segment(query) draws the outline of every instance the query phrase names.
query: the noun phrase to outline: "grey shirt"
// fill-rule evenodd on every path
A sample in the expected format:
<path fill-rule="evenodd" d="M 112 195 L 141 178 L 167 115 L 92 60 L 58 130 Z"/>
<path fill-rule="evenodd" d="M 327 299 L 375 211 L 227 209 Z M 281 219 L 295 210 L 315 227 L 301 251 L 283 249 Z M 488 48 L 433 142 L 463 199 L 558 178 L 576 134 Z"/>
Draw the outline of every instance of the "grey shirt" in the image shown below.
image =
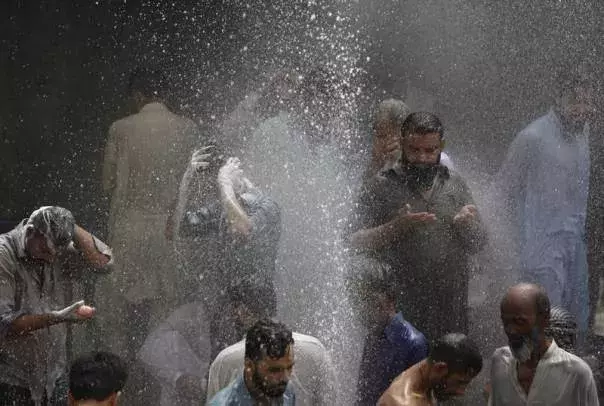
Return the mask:
<path fill-rule="evenodd" d="M 25 220 L 10 232 L 0 235 L 0 382 L 29 389 L 36 404 L 40 404 L 45 392 L 50 396 L 54 389 L 55 382 L 66 370 L 66 324 L 59 324 L 16 337 L 8 337 L 8 331 L 13 321 L 23 315 L 47 314 L 52 311 L 66 307 L 64 292 L 67 269 L 76 270 L 87 265 L 82 255 L 71 246 L 67 251 L 65 256 L 58 259 L 52 264 L 31 259 L 25 251 Z M 97 250 L 111 258 L 110 262 L 102 269 L 108 272 L 113 262 L 110 248 L 98 239 L 93 238 Z"/>

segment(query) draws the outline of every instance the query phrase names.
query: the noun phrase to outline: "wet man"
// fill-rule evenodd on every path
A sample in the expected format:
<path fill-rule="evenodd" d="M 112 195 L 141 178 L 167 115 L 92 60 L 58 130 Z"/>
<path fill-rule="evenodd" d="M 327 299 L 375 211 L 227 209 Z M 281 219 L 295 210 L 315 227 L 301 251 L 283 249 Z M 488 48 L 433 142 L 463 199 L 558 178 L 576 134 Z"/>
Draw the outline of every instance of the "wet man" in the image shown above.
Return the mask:
<path fill-rule="evenodd" d="M 113 263 L 111 250 L 105 244 L 77 225 L 71 212 L 61 207 L 45 206 L 35 211 L 10 232 L 0 235 L 0 405 L 27 405 L 64 404 L 66 400 L 66 387 L 60 387 L 66 374 L 66 324 L 90 320 L 95 315 L 95 309 L 84 305 L 83 300 L 66 305 L 64 286 L 67 278 L 86 269 L 94 268 L 101 272 L 109 272 Z"/>
<path fill-rule="evenodd" d="M 154 330 L 148 336 L 138 355 L 150 373 L 157 379 L 162 389 L 160 405 L 165 406 L 177 405 L 181 406 L 198 405 L 202 399 L 206 398 L 206 382 L 208 370 L 212 359 L 212 324 L 211 316 L 215 313 L 209 310 L 215 303 L 209 302 L 202 297 L 197 297 L 197 299 L 178 308 Z M 236 286 L 226 288 L 226 294 L 229 299 L 227 306 L 219 308 L 223 318 L 230 321 L 230 325 L 235 326 L 234 336 L 243 337 L 248 328 L 259 319 L 274 316 L 266 312 L 266 308 L 275 308 L 275 303 L 265 303 L 274 299 L 271 291 L 253 284 L 241 283 Z M 212 397 L 217 391 L 208 393 L 208 398 Z M 242 357 L 238 367 L 244 362 Z M 233 380 L 229 378 L 225 386 Z"/>
<path fill-rule="evenodd" d="M 231 384 L 219 392 L 213 399 L 208 402 L 208 406 L 296 406 L 296 395 L 289 381 L 294 365 L 294 340 L 291 331 L 283 324 L 267 320 L 260 320 L 247 331 L 245 343 L 245 356 L 244 369 Z"/>
<path fill-rule="evenodd" d="M 229 330 L 228 321 L 222 320 L 221 306 L 228 304 L 228 298 L 221 293 L 229 286 L 243 280 L 265 288 L 271 297 L 264 300 L 265 305 L 274 305 L 276 301 L 274 287 L 275 263 L 281 230 L 280 208 L 274 200 L 254 186 L 244 175 L 238 158 L 227 158 L 213 146 L 195 151 L 181 182 L 179 201 L 176 212 L 180 219 L 179 236 L 186 241 L 190 253 L 189 278 L 191 286 L 202 286 L 202 295 L 210 305 L 210 310 L 217 313 L 211 317 L 217 331 L 212 334 L 214 355 L 224 348 L 240 339 L 240 335 L 234 336 L 227 334 Z M 273 314 L 275 308 L 267 308 L 265 312 Z"/>
<path fill-rule="evenodd" d="M 99 290 L 104 299 L 99 305 L 109 310 L 100 319 L 107 346 L 130 362 L 134 360 L 135 355 L 150 327 L 164 318 L 167 312 L 175 306 L 181 296 L 179 289 L 179 275 L 174 256 L 172 244 L 166 237 L 172 238 L 170 225 L 166 234 L 166 226 L 173 213 L 179 183 L 186 167 L 185 162 L 197 140 L 197 126 L 190 120 L 175 114 L 166 106 L 167 86 L 166 79 L 160 71 L 142 68 L 135 71 L 130 77 L 129 94 L 137 112 L 113 123 L 110 128 L 104 157 L 103 184 L 105 191 L 111 198 L 109 225 L 109 239 L 114 248 L 117 260 L 114 274 L 109 278 L 100 282 Z M 134 373 L 130 383 L 134 384 L 139 375 Z"/>
<path fill-rule="evenodd" d="M 378 104 L 374 115 L 373 124 L 372 143 L 371 160 L 365 176 L 370 179 L 384 169 L 393 167 L 398 161 L 401 153 L 400 132 L 403 123 L 410 113 L 409 107 L 403 101 L 395 99 L 387 99 Z M 452 170 L 454 169 L 451 161 L 445 153 L 441 152 L 440 163 Z"/>
<path fill-rule="evenodd" d="M 376 406 L 436 406 L 440 402 L 463 396 L 468 385 L 478 374 L 482 368 L 482 358 L 476 345 L 466 335 L 451 333 L 433 342 L 428 358 L 408 369 L 397 378 L 379 400 Z"/>
<path fill-rule="evenodd" d="M 532 284 L 520 284 L 509 289 L 501 303 L 501 319 L 510 345 L 496 350 L 493 356 L 491 366 L 491 382 L 492 390 L 490 404 L 494 406 L 512 406 L 528 404 L 542 404 L 550 406 L 575 405 L 590 406 L 599 404 L 596 386 L 590 367 L 580 358 L 560 348 L 553 339 L 548 336 L 547 329 L 550 324 L 550 302 L 547 294 L 543 288 Z"/>
<path fill-rule="evenodd" d="M 290 377 L 290 384 L 296 395 L 296 406 L 331 406 L 337 404 L 337 393 L 335 371 L 329 354 L 321 342 L 315 337 L 293 332 L 292 336 L 296 345 L 295 368 Z M 242 340 L 220 352 L 212 364 L 209 371 L 207 397 L 211 398 L 222 389 L 228 386 L 242 372 L 245 356 L 246 341 Z M 261 298 L 261 295 L 256 295 L 255 298 Z"/>
<path fill-rule="evenodd" d="M 371 261 L 362 261 L 366 266 L 373 268 L 371 273 L 357 281 L 357 287 L 353 288 L 362 323 L 367 330 L 357 386 L 356 406 L 374 406 L 380 397 L 399 374 L 428 356 L 428 343 L 423 334 L 404 318 L 402 313 L 396 311 L 397 293 L 390 284 L 388 277 L 390 273 L 387 266 Z"/>
<path fill-rule="evenodd" d="M 469 258 L 485 244 L 486 234 L 471 194 L 464 180 L 457 174 L 440 163 L 444 131 L 441 121 L 431 113 L 420 112 L 409 114 L 402 127 L 402 154 L 400 162 L 396 166 L 381 173 L 365 185 L 358 200 L 356 218 L 349 240 L 353 247 L 392 266 L 395 271 L 392 282 L 393 286 L 399 293 L 399 304 L 406 318 L 430 340 L 434 339 L 452 331 L 468 331 L 468 289 L 470 265 Z"/>
<path fill-rule="evenodd" d="M 110 353 L 99 352 L 82 356 L 73 362 L 70 369 L 69 378 L 69 406 L 117 406 L 119 397 L 128 377 L 128 373 L 126 365 L 118 356 Z"/>
<path fill-rule="evenodd" d="M 501 217 L 509 224 L 512 240 L 516 242 L 522 281 L 537 283 L 544 287 L 553 303 L 569 310 L 576 318 L 580 332 L 579 340 L 583 341 L 588 326 L 589 312 L 588 276 L 585 225 L 589 182 L 590 160 L 588 140 L 590 136 L 590 124 L 593 105 L 593 81 L 578 71 L 565 72 L 558 79 L 558 90 L 555 104 L 547 114 L 532 122 L 517 135 L 498 174 L 494 187 L 496 200 L 503 204 Z"/>

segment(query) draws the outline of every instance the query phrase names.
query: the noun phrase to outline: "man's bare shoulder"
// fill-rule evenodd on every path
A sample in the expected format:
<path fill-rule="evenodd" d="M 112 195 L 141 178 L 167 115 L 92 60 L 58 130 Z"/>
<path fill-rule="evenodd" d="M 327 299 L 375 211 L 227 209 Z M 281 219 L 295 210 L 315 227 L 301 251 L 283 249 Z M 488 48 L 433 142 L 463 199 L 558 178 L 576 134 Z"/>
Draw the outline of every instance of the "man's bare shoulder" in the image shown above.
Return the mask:
<path fill-rule="evenodd" d="M 430 399 L 426 396 L 418 393 L 397 393 L 389 391 L 385 392 L 379 400 L 377 406 L 432 406 L 433 404 Z"/>

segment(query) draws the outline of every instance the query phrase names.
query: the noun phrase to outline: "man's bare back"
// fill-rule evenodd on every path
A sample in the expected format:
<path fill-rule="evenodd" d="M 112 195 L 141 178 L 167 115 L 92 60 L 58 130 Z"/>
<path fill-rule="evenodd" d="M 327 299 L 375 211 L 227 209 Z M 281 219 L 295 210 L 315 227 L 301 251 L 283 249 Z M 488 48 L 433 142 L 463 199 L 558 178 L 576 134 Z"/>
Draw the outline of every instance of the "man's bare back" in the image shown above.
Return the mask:
<path fill-rule="evenodd" d="M 386 392 L 380 397 L 377 406 L 437 406 L 429 388 L 429 383 L 426 376 L 422 372 L 425 368 L 425 360 L 408 369 L 396 378 Z"/>

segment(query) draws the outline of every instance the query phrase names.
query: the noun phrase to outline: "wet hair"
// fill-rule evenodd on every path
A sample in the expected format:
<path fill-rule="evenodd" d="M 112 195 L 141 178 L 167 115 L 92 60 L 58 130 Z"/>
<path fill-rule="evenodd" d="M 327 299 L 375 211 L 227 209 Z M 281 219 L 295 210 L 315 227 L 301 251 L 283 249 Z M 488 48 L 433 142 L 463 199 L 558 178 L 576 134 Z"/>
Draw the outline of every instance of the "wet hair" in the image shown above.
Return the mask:
<path fill-rule="evenodd" d="M 255 323 L 247 332 L 245 342 L 245 358 L 257 362 L 268 356 L 269 357 L 275 359 L 281 358 L 285 356 L 288 347 L 294 343 L 292 331 L 283 324 L 269 319 L 262 319 Z"/>
<path fill-rule="evenodd" d="M 470 376 L 475 376 L 481 371 L 483 364 L 482 357 L 477 345 L 465 335 L 460 333 L 450 333 L 434 341 L 431 346 L 428 359 L 431 363 L 442 362 L 446 363 L 449 374 L 455 373 L 466 374 Z"/>
<path fill-rule="evenodd" d="M 74 217 L 70 211 L 64 208 L 56 206 L 44 206 L 34 211 L 30 216 L 26 224 L 34 230 L 45 235 L 57 246 L 65 246 L 72 241 L 75 231 L 75 221 Z"/>
<path fill-rule="evenodd" d="M 70 393 L 74 400 L 90 400 L 103 401 L 113 394 L 121 391 L 125 385 L 128 375 L 126 365 L 122 359 L 116 355 L 105 352 L 97 352 L 82 356 L 72 363 L 69 374 L 69 387 Z"/>
<path fill-rule="evenodd" d="M 408 115 L 402 124 L 401 135 L 403 138 L 413 134 L 422 135 L 433 133 L 438 133 L 441 139 L 444 137 L 444 128 L 439 118 L 434 114 L 427 112 L 416 112 Z"/>
<path fill-rule="evenodd" d="M 350 274 L 347 278 L 347 287 L 351 295 L 354 295 L 356 299 L 360 299 L 364 300 L 366 292 L 382 294 L 389 300 L 395 302 L 397 301 L 398 293 L 391 281 L 394 272 L 391 266 L 384 262 L 364 255 L 356 255 L 351 257 L 348 267 Z"/>
<path fill-rule="evenodd" d="M 410 111 L 409 107 L 401 100 L 393 99 L 387 99 L 378 104 L 374 116 L 374 131 L 377 127 L 379 122 L 386 121 L 396 126 L 397 128 L 401 128 Z"/>
<path fill-rule="evenodd" d="M 276 314 L 277 301 L 275 292 L 273 288 L 267 284 L 261 283 L 255 283 L 247 281 L 243 281 L 226 289 L 226 292 L 229 302 L 242 305 L 258 319 L 273 318 Z"/>
<path fill-rule="evenodd" d="M 552 306 L 550 313 L 550 320 L 549 325 L 545 330 L 545 334 L 549 337 L 553 338 L 558 344 L 562 348 L 568 351 L 574 350 L 577 332 L 577 324 L 572 314 L 560 306 Z"/>
<path fill-rule="evenodd" d="M 129 79 L 128 90 L 130 94 L 134 94 L 135 92 L 139 92 L 146 98 L 153 99 L 166 97 L 165 96 L 167 89 L 167 80 L 164 74 L 161 70 L 144 68 L 140 67 L 133 71 Z"/>

